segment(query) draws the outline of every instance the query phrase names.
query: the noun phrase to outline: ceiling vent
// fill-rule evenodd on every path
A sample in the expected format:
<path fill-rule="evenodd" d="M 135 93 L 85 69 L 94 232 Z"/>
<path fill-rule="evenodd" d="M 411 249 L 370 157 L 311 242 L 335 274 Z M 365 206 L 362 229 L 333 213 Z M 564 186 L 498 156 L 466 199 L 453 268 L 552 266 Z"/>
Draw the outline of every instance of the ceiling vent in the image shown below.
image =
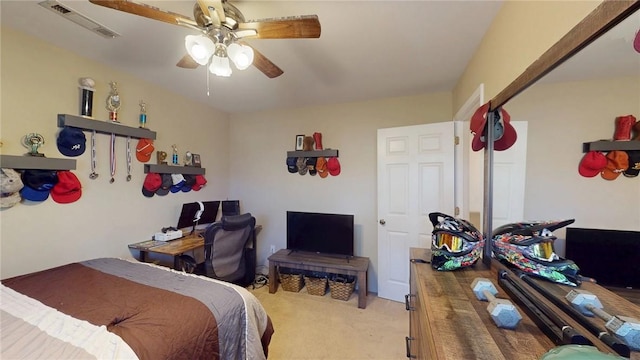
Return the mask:
<path fill-rule="evenodd" d="M 54 0 L 48 0 L 38 3 L 43 7 L 61 16 L 66 19 L 71 21 L 99 35 L 110 39 L 118 37 L 121 35 L 109 29 L 102 25 L 66 6 L 61 4 Z"/>

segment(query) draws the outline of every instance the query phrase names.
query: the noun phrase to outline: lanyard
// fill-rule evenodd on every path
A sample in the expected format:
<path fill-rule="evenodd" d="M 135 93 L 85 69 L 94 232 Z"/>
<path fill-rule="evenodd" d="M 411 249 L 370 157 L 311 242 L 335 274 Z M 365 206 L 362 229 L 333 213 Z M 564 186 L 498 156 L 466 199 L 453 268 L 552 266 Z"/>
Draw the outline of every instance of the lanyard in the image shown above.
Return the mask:
<path fill-rule="evenodd" d="M 116 138 L 115 134 L 111 133 L 110 150 L 110 170 L 111 176 L 110 183 L 114 183 L 115 179 L 114 177 L 116 172 L 116 167 L 115 146 L 115 142 Z"/>
<path fill-rule="evenodd" d="M 91 138 L 91 172 L 89 176 L 90 179 L 95 179 L 99 176 L 98 175 L 95 171 L 96 167 L 96 143 L 95 139 L 96 137 L 96 133 L 95 129 L 92 133 Z"/>
<path fill-rule="evenodd" d="M 130 181 L 132 177 L 131 174 L 131 154 L 130 145 L 131 137 L 129 136 L 127 137 L 126 150 L 127 172 L 127 174 L 126 181 Z"/>

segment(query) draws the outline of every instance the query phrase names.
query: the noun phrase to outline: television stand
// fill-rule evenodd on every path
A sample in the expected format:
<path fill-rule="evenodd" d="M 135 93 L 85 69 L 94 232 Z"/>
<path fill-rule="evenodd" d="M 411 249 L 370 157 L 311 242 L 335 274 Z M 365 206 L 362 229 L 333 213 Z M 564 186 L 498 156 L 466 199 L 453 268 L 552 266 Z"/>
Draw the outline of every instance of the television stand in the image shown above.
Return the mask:
<path fill-rule="evenodd" d="M 350 257 L 334 256 L 302 251 L 291 251 L 287 249 L 282 249 L 269 256 L 269 293 L 276 293 L 278 285 L 277 272 L 279 266 L 302 270 L 325 272 L 346 275 L 357 276 L 358 294 L 358 307 L 363 309 L 366 308 L 367 285 L 367 274 L 369 263 L 369 258 L 356 256 Z"/>

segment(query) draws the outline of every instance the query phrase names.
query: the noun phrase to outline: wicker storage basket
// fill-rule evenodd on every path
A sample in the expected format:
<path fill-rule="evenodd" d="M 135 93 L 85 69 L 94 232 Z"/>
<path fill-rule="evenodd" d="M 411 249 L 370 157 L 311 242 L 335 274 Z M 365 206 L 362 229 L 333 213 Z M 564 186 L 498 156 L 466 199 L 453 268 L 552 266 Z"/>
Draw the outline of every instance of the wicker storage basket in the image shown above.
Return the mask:
<path fill-rule="evenodd" d="M 306 287 L 308 293 L 312 295 L 324 296 L 326 292 L 327 284 L 327 278 L 325 277 L 322 278 L 310 277 L 305 276 L 304 278 Z"/>
<path fill-rule="evenodd" d="M 356 280 L 355 278 L 351 278 L 336 276 L 329 280 L 329 285 L 332 298 L 346 301 L 350 298 L 355 286 Z"/>
<path fill-rule="evenodd" d="M 282 288 L 286 291 L 298 292 L 302 289 L 303 285 L 303 276 L 300 274 L 287 274 L 279 273 L 279 277 Z"/>

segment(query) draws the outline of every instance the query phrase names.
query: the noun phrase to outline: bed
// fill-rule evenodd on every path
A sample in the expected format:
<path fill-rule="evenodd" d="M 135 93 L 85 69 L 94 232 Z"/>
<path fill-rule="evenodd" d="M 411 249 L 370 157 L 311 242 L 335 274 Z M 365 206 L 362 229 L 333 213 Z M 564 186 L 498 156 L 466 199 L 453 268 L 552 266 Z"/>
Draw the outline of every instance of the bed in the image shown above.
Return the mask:
<path fill-rule="evenodd" d="M 114 258 L 99 258 L 2 280 L 0 288 L 0 340 L 2 344 L 0 358 L 7 359 L 59 358 L 72 359 L 266 359 L 273 329 L 270 319 L 257 299 L 245 289 L 232 284 L 180 272 L 156 265 Z"/>

